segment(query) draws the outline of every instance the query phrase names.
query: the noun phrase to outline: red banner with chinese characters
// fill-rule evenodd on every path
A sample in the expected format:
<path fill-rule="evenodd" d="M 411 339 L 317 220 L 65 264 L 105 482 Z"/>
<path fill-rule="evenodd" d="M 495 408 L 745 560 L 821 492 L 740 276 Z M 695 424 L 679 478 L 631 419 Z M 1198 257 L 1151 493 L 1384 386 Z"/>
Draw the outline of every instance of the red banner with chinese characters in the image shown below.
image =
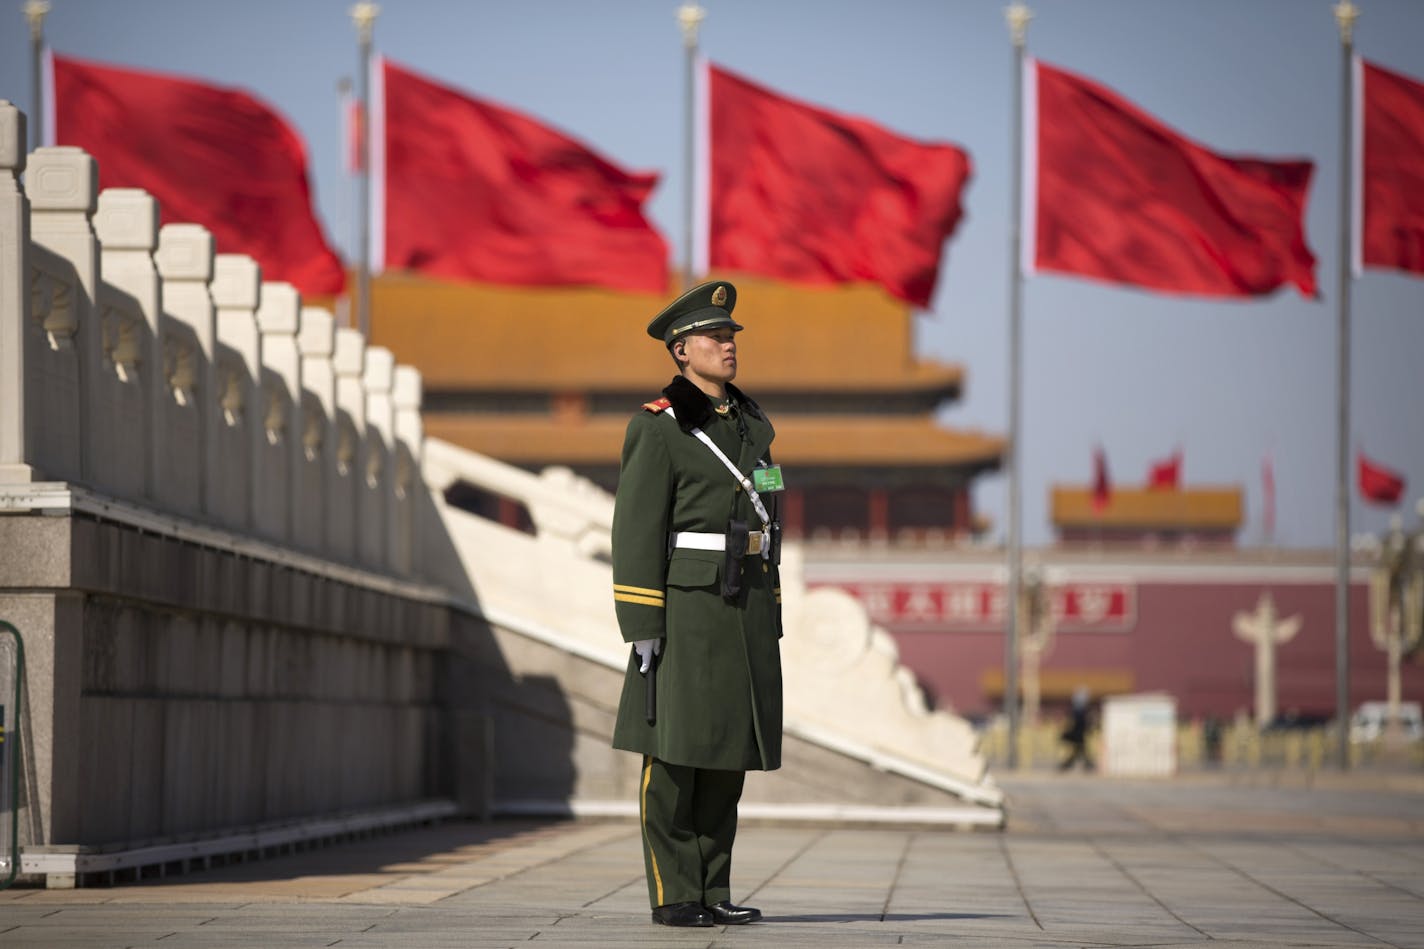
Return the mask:
<path fill-rule="evenodd" d="M 998 628 L 1006 622 L 1006 585 L 992 581 L 953 581 L 936 582 L 916 581 L 895 581 L 833 584 L 860 600 L 874 622 L 890 627 L 942 627 L 956 629 Z M 1070 582 L 1051 586 L 1048 591 L 1051 614 L 1059 631 L 1126 632 L 1136 625 L 1136 587 L 1131 582 L 1114 580 Z"/>

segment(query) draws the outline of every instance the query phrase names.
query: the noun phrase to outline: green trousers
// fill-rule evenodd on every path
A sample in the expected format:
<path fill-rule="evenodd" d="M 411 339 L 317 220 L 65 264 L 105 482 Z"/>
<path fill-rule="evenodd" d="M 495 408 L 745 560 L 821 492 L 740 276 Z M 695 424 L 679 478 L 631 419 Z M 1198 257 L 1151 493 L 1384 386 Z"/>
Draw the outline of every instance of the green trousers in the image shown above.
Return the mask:
<path fill-rule="evenodd" d="M 706 905 L 730 899 L 731 854 L 737 826 L 737 807 L 743 787 L 746 772 L 704 769 L 670 764 L 645 755 L 639 797 L 646 873 L 651 907 L 691 901 Z"/>

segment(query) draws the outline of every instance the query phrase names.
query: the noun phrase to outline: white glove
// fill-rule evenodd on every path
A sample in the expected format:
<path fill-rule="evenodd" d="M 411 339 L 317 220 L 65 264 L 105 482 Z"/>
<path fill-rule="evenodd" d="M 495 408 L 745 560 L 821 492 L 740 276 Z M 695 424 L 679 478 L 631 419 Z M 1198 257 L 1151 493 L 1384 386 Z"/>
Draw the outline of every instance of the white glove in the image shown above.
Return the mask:
<path fill-rule="evenodd" d="M 661 650 L 662 639 L 650 639 L 634 642 L 634 648 L 641 661 L 640 673 L 647 673 L 651 666 L 652 658 L 660 654 Z"/>

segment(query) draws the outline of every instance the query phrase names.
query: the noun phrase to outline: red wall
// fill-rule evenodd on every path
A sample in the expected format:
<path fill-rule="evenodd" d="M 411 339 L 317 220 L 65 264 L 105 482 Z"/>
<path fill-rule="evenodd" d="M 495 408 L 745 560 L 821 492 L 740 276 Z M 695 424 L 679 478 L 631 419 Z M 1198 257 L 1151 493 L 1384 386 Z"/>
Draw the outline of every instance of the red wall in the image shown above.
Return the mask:
<path fill-rule="evenodd" d="M 1334 589 L 1331 583 L 1194 583 L 1152 581 L 1135 583 L 1137 617 L 1126 632 L 1059 632 L 1042 666 L 1043 670 L 1131 670 L 1135 691 L 1162 691 L 1175 695 L 1182 716 L 1231 716 L 1242 710 L 1253 714 L 1255 646 L 1236 639 L 1231 628 L 1236 612 L 1254 612 L 1261 592 L 1271 591 L 1280 617 L 1303 616 L 1303 625 L 1294 639 L 1277 647 L 1277 711 L 1332 715 L 1336 699 Z M 1002 668 L 1004 651 L 1002 629 L 932 629 L 892 625 L 888 627 L 899 647 L 902 662 L 913 670 L 935 704 L 975 716 L 996 711 L 1000 700 L 983 692 L 984 670 Z M 1385 698 L 1387 658 L 1370 640 L 1366 586 L 1356 583 L 1350 595 L 1350 705 Z M 1402 694 L 1406 700 L 1424 700 L 1424 664 L 1417 656 L 1403 660 Z"/>

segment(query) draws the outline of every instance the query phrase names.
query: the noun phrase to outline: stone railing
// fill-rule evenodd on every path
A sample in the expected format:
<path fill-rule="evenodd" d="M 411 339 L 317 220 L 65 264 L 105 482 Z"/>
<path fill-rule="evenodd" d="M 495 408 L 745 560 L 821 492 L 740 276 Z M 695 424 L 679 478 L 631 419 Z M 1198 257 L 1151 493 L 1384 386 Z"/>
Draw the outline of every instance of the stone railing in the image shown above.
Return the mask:
<path fill-rule="evenodd" d="M 454 773 L 447 657 L 454 618 L 447 593 L 421 579 L 419 523 L 429 506 L 422 477 L 421 376 L 279 282 L 263 281 L 255 260 L 218 251 L 208 230 L 188 223 L 164 224 L 152 196 L 130 188 L 98 191 L 96 162 L 79 148 L 39 148 L 26 157 L 22 113 L 0 100 L 0 615 L 21 629 L 29 658 L 21 732 L 25 788 L 22 870 L 60 883 L 136 865 L 246 848 L 254 828 L 274 827 L 286 841 L 328 832 L 330 821 L 293 830 L 293 823 L 342 814 L 342 826 L 378 826 L 470 808 Z"/>
<path fill-rule="evenodd" d="M 0 208 L 7 237 L 28 233 L 29 239 L 0 244 L 0 270 L 19 277 L 0 292 L 0 483 L 66 482 L 116 499 L 143 503 L 324 557 L 410 578 L 419 574 L 415 494 L 422 442 L 420 373 L 336 323 L 328 311 L 305 306 L 289 284 L 262 281 L 257 263 L 245 255 L 217 254 L 210 232 L 192 223 L 158 226 L 159 209 L 151 195 L 130 188 L 98 191 L 93 157 L 73 147 L 37 148 L 26 161 L 16 145 L 20 114 L 6 103 L 0 121 L 9 142 L 0 158 Z"/>

